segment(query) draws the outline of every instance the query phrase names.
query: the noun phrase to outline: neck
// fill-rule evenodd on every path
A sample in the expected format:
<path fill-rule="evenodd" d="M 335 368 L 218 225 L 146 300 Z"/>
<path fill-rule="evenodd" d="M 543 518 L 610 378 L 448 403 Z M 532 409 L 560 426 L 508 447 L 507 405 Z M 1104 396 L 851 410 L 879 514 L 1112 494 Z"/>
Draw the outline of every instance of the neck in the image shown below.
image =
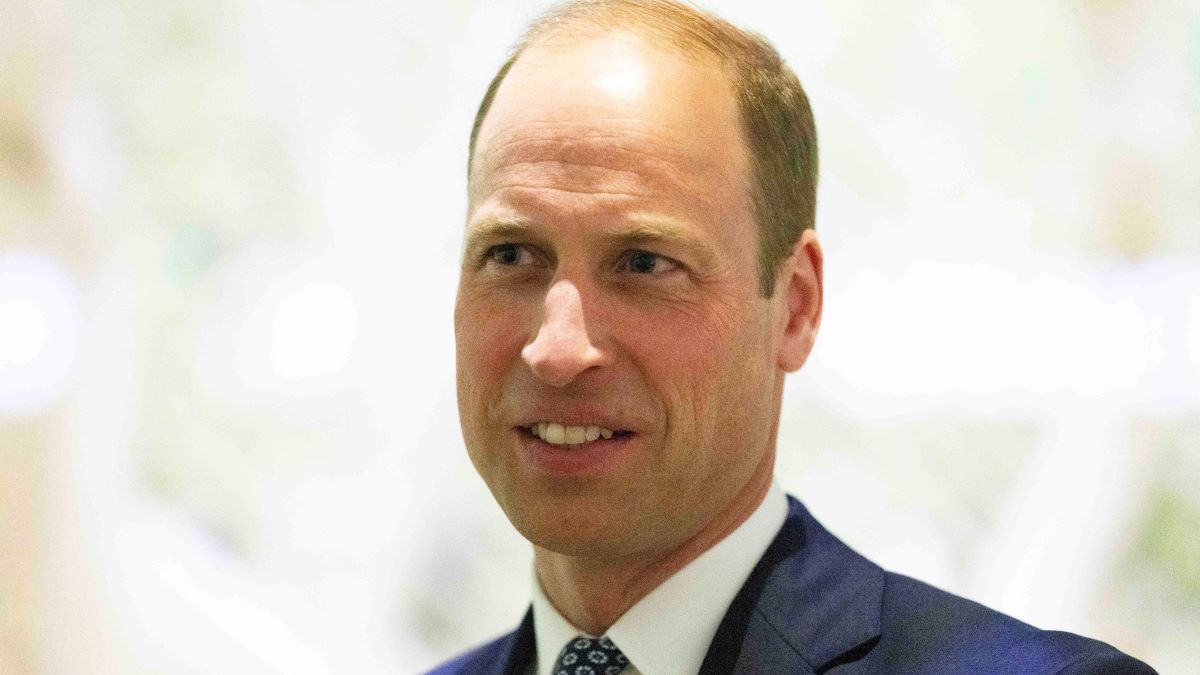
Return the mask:
<path fill-rule="evenodd" d="M 673 548 L 656 555 L 624 559 L 597 561 L 586 557 L 564 555 L 535 546 L 535 569 L 538 580 L 547 598 L 572 625 L 592 635 L 601 636 L 632 606 L 689 563 L 725 538 L 749 518 L 763 501 L 771 485 L 773 456 L 765 463 L 766 471 L 756 471 L 747 485 L 728 505 L 695 534 Z"/>

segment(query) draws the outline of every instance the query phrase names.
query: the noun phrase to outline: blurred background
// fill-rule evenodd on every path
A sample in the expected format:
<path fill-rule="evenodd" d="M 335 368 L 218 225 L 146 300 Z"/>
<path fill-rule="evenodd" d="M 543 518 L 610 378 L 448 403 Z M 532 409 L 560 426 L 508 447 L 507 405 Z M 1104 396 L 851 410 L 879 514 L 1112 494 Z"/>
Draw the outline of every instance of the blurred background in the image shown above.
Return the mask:
<path fill-rule="evenodd" d="M 469 465 L 457 426 L 451 316 L 463 216 L 466 143 L 474 108 L 513 40 L 545 2 L 333 0 L 0 0 L 0 673 L 413 673 L 516 625 L 528 600 L 530 555 Z M 818 228 L 827 254 L 826 317 L 813 359 L 788 381 L 777 478 L 835 532 L 874 560 L 1040 625 L 1095 635 L 1170 673 L 1195 673 L 1200 655 L 1200 5 L 1182 0 L 812 1 L 713 0 L 705 6 L 772 39 L 808 88 L 822 143 Z"/>

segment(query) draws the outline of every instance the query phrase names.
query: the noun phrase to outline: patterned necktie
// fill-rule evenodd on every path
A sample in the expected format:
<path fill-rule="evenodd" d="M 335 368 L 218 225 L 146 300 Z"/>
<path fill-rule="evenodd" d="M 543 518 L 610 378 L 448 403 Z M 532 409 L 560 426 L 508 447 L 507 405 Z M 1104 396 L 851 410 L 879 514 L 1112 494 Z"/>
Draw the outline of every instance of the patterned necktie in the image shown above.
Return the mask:
<path fill-rule="evenodd" d="M 590 638 L 580 636 L 569 641 L 559 653 L 553 671 L 554 675 L 618 675 L 628 664 L 628 660 L 608 637 Z"/>

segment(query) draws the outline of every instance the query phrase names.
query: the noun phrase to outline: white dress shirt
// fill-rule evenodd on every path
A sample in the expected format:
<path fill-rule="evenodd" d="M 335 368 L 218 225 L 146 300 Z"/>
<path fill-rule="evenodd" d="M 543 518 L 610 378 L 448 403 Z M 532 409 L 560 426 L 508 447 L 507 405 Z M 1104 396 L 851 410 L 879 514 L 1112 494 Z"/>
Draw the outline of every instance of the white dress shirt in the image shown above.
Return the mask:
<path fill-rule="evenodd" d="M 767 495 L 751 516 L 729 535 L 685 566 L 626 611 L 605 633 L 629 660 L 630 665 L 621 675 L 696 675 L 725 613 L 755 566 L 784 524 L 788 509 L 787 497 L 773 480 Z M 535 575 L 532 586 L 533 619 L 536 642 L 536 661 L 532 674 L 552 675 L 552 668 L 559 652 L 568 641 L 585 632 L 572 626 L 554 607 L 546 597 Z"/>

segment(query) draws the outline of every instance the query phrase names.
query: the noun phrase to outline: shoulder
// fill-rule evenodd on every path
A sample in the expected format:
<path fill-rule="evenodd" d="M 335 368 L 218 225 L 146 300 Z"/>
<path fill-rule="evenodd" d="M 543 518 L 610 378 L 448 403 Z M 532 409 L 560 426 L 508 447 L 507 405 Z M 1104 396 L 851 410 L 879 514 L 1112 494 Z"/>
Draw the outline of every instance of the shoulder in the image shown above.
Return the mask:
<path fill-rule="evenodd" d="M 899 672 L 963 672 L 980 673 L 1001 672 L 1076 675 L 1092 674 L 1141 675 L 1155 673 L 1150 667 L 1102 642 L 1066 632 L 1042 630 L 979 604 L 902 575 L 885 572 L 880 640 L 874 651 Z"/>
<path fill-rule="evenodd" d="M 481 675 L 485 673 L 499 672 L 497 665 L 502 663 L 508 658 L 517 632 L 512 632 L 458 656 L 444 663 L 429 671 L 428 675 Z"/>
<path fill-rule="evenodd" d="M 887 572 L 850 548 L 821 526 L 794 497 L 787 522 L 761 564 L 771 571 L 762 591 L 751 602 L 774 631 L 758 631 L 758 640 L 772 644 L 784 642 L 816 672 L 912 674 L 943 673 L 1059 675 L 1153 675 L 1152 668 L 1102 642 L 1066 632 L 1042 630 L 997 611 L 903 575 Z"/>

